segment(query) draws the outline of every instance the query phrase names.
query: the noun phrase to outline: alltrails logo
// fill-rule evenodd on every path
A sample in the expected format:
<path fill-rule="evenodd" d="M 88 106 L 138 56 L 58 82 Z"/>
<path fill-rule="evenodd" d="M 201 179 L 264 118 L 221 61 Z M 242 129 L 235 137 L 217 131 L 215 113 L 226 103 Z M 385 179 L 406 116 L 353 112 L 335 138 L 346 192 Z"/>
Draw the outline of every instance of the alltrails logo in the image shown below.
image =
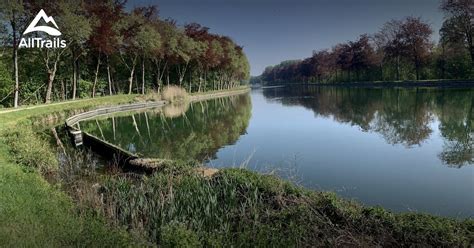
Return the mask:
<path fill-rule="evenodd" d="M 56 23 L 52 17 L 47 15 L 42 8 L 24 32 L 23 35 L 33 32 L 44 32 L 52 36 L 60 36 L 61 34 Z M 66 48 L 66 41 L 60 38 L 46 39 L 39 37 L 33 38 L 22 38 L 20 41 L 19 48 Z M 55 26 L 54 27 L 46 26 L 39 26 L 38 22 L 42 19 L 46 24 L 51 23 Z"/>

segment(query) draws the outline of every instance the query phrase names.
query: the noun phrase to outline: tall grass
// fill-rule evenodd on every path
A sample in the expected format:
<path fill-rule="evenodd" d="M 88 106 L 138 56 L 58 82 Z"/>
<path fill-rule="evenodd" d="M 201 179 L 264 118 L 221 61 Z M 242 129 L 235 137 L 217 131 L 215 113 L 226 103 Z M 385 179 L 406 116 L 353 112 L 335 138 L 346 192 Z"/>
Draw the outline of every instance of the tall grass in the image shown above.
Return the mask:
<path fill-rule="evenodd" d="M 419 214 L 393 214 L 380 208 L 366 208 L 355 203 L 339 199 L 335 194 L 309 191 L 269 175 L 261 175 L 242 169 L 223 169 L 211 178 L 199 176 L 186 167 L 178 166 L 179 169 L 165 168 L 161 172 L 132 181 L 121 177 L 112 177 L 105 184 L 103 189 L 105 214 L 117 224 L 126 226 L 135 232 L 144 233 L 149 241 L 164 245 L 189 240 L 194 246 L 213 247 L 243 246 L 247 247 L 340 246 L 354 246 L 358 247 L 375 246 L 466 246 L 474 241 L 471 236 L 474 221 L 457 222 L 449 219 Z M 169 235 L 170 229 L 174 231 L 175 235 Z"/>
<path fill-rule="evenodd" d="M 9 147 L 10 153 L 15 161 L 31 169 L 35 169 L 44 174 L 58 170 L 58 162 L 54 151 L 48 142 L 41 138 L 39 136 L 30 126 L 18 125 L 16 129 L 4 135 L 4 139 Z"/>
<path fill-rule="evenodd" d="M 163 90 L 161 94 L 161 97 L 162 99 L 170 102 L 183 101 L 187 100 L 189 96 L 188 95 L 185 89 L 178 86 L 172 86 L 166 86 Z"/>

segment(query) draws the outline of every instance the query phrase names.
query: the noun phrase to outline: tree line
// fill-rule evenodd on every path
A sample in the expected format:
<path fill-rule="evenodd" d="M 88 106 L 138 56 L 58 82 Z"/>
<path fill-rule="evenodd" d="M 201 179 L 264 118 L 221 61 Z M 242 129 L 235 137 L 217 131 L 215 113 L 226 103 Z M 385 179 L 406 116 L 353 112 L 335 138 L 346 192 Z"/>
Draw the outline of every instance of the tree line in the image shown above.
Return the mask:
<path fill-rule="evenodd" d="M 338 44 L 329 49 L 314 51 L 311 57 L 301 60 L 292 60 L 284 61 L 277 65 L 267 67 L 259 78 L 252 78 L 253 82 L 279 83 L 284 82 L 317 82 L 321 83 L 342 82 L 371 81 L 418 80 L 427 79 L 474 79 L 474 45 L 473 41 L 474 31 L 472 0 L 442 0 L 440 8 L 445 15 L 444 22 L 440 31 L 440 41 L 435 45 L 431 40 L 433 31 L 431 26 L 419 17 L 407 17 L 401 20 L 392 20 L 384 24 L 380 31 L 372 35 L 363 34 L 356 40 Z"/>
<path fill-rule="evenodd" d="M 0 105 L 16 107 L 25 104 L 54 101 L 123 93 L 145 93 L 153 90 L 158 91 L 165 85 L 173 84 L 181 86 L 190 92 L 225 89 L 235 87 L 249 78 L 249 64 L 242 47 L 236 44 L 231 38 L 209 32 L 209 28 L 194 23 L 178 26 L 176 20 L 159 18 L 158 6 L 140 7 L 127 11 L 125 7 L 126 0 L 115 0 L 95 1 L 91 0 L 75 1 L 71 0 L 49 1 L 6 0 L 0 3 Z M 62 35 L 61 39 L 66 40 L 66 47 L 53 49 L 41 48 L 18 48 L 23 32 L 41 8 L 49 15 L 54 18 Z M 47 37 L 40 32 L 36 32 L 35 37 Z"/>

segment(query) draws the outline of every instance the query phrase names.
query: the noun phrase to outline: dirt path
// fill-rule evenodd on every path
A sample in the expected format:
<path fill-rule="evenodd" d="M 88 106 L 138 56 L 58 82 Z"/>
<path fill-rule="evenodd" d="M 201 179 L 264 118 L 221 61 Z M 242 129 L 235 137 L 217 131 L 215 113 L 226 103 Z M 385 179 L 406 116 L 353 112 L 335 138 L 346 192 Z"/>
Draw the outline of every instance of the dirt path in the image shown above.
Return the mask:
<path fill-rule="evenodd" d="M 32 105 L 34 106 L 15 108 L 11 108 L 4 110 L 0 110 L 0 115 L 2 114 L 20 111 L 27 110 L 35 109 L 39 108 L 55 106 L 73 103 L 76 103 L 85 101 L 89 101 L 92 99 L 85 98 L 87 99 L 73 100 L 67 101 L 54 103 L 48 104 Z"/>

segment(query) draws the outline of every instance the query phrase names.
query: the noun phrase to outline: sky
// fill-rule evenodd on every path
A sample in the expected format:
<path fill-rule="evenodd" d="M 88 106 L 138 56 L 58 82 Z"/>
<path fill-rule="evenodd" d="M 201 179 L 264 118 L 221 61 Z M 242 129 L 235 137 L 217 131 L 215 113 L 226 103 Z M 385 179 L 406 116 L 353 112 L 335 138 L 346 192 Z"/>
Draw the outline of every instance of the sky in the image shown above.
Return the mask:
<path fill-rule="evenodd" d="M 418 16 L 431 25 L 434 32 L 432 41 L 437 41 L 439 37 L 438 33 L 443 20 L 443 15 L 439 9 L 440 0 L 274 0 L 128 0 L 127 9 L 147 5 L 157 5 L 163 19 L 170 17 L 178 21 L 180 25 L 195 22 L 210 28 L 210 32 L 231 37 L 237 44 L 242 45 L 251 65 L 251 75 L 256 76 L 261 74 L 266 66 L 278 64 L 282 61 L 292 59 L 301 59 L 311 56 L 313 50 L 329 49 L 335 44 L 357 39 L 359 35 L 366 33 L 372 34 L 380 30 L 384 23 L 392 19 L 401 19 L 407 16 Z"/>

